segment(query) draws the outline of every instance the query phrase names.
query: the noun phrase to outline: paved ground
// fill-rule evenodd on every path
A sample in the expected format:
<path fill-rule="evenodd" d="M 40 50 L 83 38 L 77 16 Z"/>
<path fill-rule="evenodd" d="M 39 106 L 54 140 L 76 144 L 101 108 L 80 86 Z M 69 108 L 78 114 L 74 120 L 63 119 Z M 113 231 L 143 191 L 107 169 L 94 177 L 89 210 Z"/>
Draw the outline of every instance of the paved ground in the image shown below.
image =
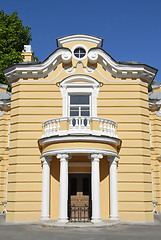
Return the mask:
<path fill-rule="evenodd" d="M 123 240 L 139 240 L 137 239 L 146 240 L 161 240 L 161 217 L 159 217 L 157 223 L 153 224 L 127 224 L 123 223 L 116 225 L 108 227 L 98 228 L 80 228 L 82 229 L 74 228 L 61 228 L 47 227 L 43 227 L 38 224 L 28 224 L 24 225 L 20 224 L 21 225 L 15 224 L 16 225 L 0 224 L 0 240 L 53 240 L 93 240 L 118 240 L 116 239 Z"/>

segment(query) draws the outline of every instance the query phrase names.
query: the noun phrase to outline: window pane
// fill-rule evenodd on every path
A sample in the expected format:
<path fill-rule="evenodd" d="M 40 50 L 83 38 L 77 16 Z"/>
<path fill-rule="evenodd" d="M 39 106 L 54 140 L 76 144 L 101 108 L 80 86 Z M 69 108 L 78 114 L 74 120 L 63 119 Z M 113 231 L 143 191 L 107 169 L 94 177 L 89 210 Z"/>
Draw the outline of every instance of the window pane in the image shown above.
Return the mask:
<path fill-rule="evenodd" d="M 81 116 L 90 116 L 90 114 L 89 110 L 87 111 L 81 110 Z"/>
<path fill-rule="evenodd" d="M 83 53 L 85 56 L 85 52 L 86 53 L 84 49 L 80 48 L 80 53 Z"/>
<path fill-rule="evenodd" d="M 79 48 L 78 48 L 74 50 L 74 54 L 79 53 Z"/>
<path fill-rule="evenodd" d="M 79 111 L 79 107 L 70 107 L 71 112 L 72 111 L 75 110 Z"/>
<path fill-rule="evenodd" d="M 81 111 L 82 110 L 88 111 L 89 109 L 89 107 L 81 107 Z"/>
<path fill-rule="evenodd" d="M 71 111 L 70 109 L 70 116 L 79 116 L 79 111 Z"/>
<path fill-rule="evenodd" d="M 70 95 L 70 104 L 73 105 L 85 105 L 83 104 L 88 105 L 89 103 L 89 95 Z"/>

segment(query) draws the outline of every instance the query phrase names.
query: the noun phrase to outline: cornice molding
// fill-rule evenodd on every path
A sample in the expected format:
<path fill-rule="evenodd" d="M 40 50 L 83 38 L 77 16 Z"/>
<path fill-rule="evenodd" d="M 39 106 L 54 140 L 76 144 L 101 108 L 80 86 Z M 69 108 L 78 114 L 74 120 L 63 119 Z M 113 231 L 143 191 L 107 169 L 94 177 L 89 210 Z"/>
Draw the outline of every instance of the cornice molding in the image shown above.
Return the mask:
<path fill-rule="evenodd" d="M 90 73 L 98 69 L 94 67 L 94 64 L 99 63 L 103 66 L 103 68 L 107 71 L 113 76 L 117 78 L 126 79 L 130 78 L 131 79 L 140 79 L 150 85 L 156 75 L 158 70 L 154 68 L 144 64 L 138 63 L 123 63 L 115 61 L 110 55 L 100 48 L 93 48 L 89 50 L 87 55 L 88 61 L 91 65 L 92 70 Z M 72 53 L 70 49 L 66 48 L 60 48 L 51 54 L 44 62 L 40 63 L 31 62 L 29 63 L 21 63 L 8 68 L 3 70 L 6 78 L 10 85 L 14 82 L 21 78 L 29 78 L 36 79 L 45 77 L 52 71 L 61 63 L 68 64 L 72 62 Z M 68 72 L 68 68 L 64 66 L 63 70 L 64 69 Z M 69 71 L 69 74 L 74 73 L 72 72 Z M 77 62 L 82 64 L 80 61 Z"/>
<path fill-rule="evenodd" d="M 97 47 L 102 47 L 103 43 L 103 39 L 101 38 L 99 38 L 94 36 L 82 34 L 73 34 L 75 35 L 70 35 L 59 38 L 57 38 L 57 45 L 58 47 L 62 47 L 64 43 L 65 44 L 66 43 L 78 41 L 78 42 L 83 41 L 97 44 Z"/>
<path fill-rule="evenodd" d="M 59 63 L 69 64 L 71 62 L 72 58 L 72 54 L 70 50 L 70 49 L 65 48 L 61 48 L 59 49 L 58 49 L 49 56 L 44 62 L 40 63 L 31 62 L 27 63 L 21 63 L 8 68 L 3 70 L 3 74 L 4 73 L 7 80 L 10 85 L 18 79 L 21 78 L 41 78 L 46 76 L 57 67 Z"/>
<path fill-rule="evenodd" d="M 63 149 L 58 149 L 54 150 L 56 149 L 45 151 L 43 152 L 42 157 L 51 156 L 59 154 L 73 154 L 77 153 L 90 154 L 101 154 L 109 156 L 113 156 L 118 157 L 117 152 L 111 150 L 101 149 L 83 148 L 67 148 Z"/>
<path fill-rule="evenodd" d="M 100 63 L 104 68 L 107 71 L 113 76 L 119 78 L 123 78 L 121 79 L 128 78 L 136 79 L 138 78 L 148 83 L 149 86 L 157 73 L 158 70 L 150 66 L 144 64 L 138 63 L 130 63 L 130 62 L 125 64 L 125 63 L 118 62 L 112 58 L 109 54 L 102 49 L 98 48 L 93 48 L 89 50 L 88 55 L 88 59 L 89 63 L 93 64 Z"/>
<path fill-rule="evenodd" d="M 120 139 L 106 136 L 100 136 L 82 135 L 73 135 L 75 134 L 68 136 L 54 136 L 42 138 L 38 140 L 39 146 L 44 147 L 42 146 L 58 143 L 75 142 L 80 142 L 78 141 L 85 142 L 94 142 L 103 143 L 116 146 L 120 146 L 121 145 L 121 141 Z"/>

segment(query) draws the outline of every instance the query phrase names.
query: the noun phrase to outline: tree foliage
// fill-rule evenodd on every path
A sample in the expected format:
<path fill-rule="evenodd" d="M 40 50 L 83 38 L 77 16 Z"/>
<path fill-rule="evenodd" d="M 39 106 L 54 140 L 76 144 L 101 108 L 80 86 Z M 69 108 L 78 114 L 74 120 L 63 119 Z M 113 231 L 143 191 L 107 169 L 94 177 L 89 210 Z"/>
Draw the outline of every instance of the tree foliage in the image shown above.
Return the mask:
<path fill-rule="evenodd" d="M 24 45 L 28 45 L 32 39 L 31 36 L 31 27 L 29 26 L 24 27 L 22 23 L 22 20 L 19 19 L 17 11 L 13 12 L 12 15 L 7 14 L 6 15 L 2 9 L 0 12 L 0 83 L 2 83 L 7 84 L 6 80 L 3 74 L 2 69 L 6 68 L 15 64 L 23 61 L 22 50 L 24 49 Z"/>

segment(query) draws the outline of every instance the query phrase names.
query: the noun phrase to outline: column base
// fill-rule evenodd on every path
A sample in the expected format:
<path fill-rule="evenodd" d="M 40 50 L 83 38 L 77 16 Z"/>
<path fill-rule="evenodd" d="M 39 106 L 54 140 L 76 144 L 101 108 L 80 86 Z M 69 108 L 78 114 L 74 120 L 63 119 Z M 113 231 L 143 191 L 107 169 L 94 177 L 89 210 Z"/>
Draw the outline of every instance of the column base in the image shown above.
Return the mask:
<path fill-rule="evenodd" d="M 120 217 L 114 216 L 110 216 L 109 220 L 112 221 L 120 221 L 119 218 Z"/>
<path fill-rule="evenodd" d="M 68 219 L 66 218 L 59 218 L 57 222 L 60 223 L 67 223 L 68 221 Z"/>
<path fill-rule="evenodd" d="M 102 222 L 101 218 L 92 218 L 91 221 L 93 223 L 102 223 Z"/>
<path fill-rule="evenodd" d="M 40 221 L 47 221 L 51 220 L 50 217 L 42 217 L 41 216 Z"/>

